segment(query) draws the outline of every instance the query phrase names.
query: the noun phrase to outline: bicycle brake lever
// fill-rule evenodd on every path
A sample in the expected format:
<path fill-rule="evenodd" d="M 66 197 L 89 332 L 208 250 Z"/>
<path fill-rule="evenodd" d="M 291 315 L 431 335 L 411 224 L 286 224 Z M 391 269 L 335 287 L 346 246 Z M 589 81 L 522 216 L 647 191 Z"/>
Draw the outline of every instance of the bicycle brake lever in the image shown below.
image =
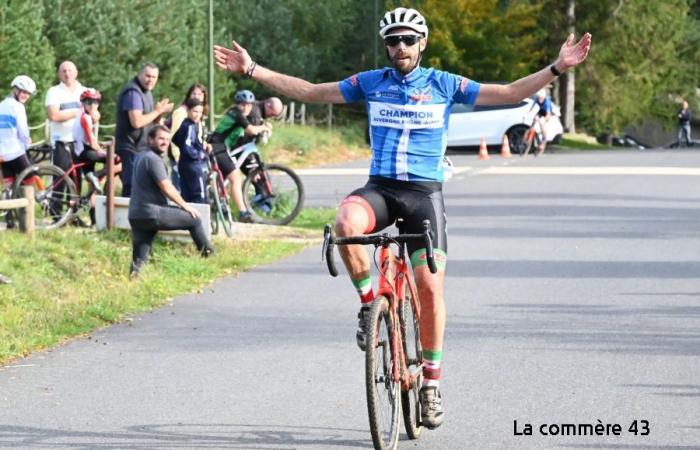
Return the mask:
<path fill-rule="evenodd" d="M 330 224 L 326 224 L 324 228 L 324 240 L 322 250 L 322 262 L 325 255 L 325 258 L 329 272 L 333 277 L 337 277 L 338 273 L 337 269 L 334 262 L 333 248 L 335 239 L 334 238 L 332 228 Z"/>
<path fill-rule="evenodd" d="M 424 237 L 426 246 L 426 257 L 429 269 L 432 274 L 435 274 L 437 271 L 437 265 L 436 267 L 434 256 L 433 241 L 431 225 L 429 220 L 423 220 L 424 233 Z"/>

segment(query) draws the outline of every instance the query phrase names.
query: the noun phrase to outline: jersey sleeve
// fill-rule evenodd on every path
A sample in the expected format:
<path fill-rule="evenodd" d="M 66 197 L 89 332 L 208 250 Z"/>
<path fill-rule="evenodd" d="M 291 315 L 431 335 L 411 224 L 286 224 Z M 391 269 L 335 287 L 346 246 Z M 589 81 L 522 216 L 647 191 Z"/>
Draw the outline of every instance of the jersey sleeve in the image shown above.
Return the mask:
<path fill-rule="evenodd" d="M 451 83 L 454 89 L 453 102 L 460 103 L 471 105 L 475 104 L 481 84 L 465 77 L 449 74 L 452 79 Z"/>
<path fill-rule="evenodd" d="M 82 129 L 84 138 L 84 142 L 85 142 L 92 146 L 93 140 L 94 140 L 93 131 L 92 120 L 89 114 L 81 114 L 80 121 L 80 125 Z"/>
<path fill-rule="evenodd" d="M 132 89 L 126 92 L 123 97 L 121 104 L 121 109 L 125 111 L 136 110 L 143 110 L 144 108 L 142 97 L 139 94 L 139 93 Z"/>
<path fill-rule="evenodd" d="M 149 158 L 143 162 L 147 163 L 147 170 L 151 177 L 154 182 L 159 183 L 169 178 L 165 164 L 160 158 Z"/>
<path fill-rule="evenodd" d="M 358 73 L 347 78 L 339 82 L 339 86 L 341 93 L 347 103 L 362 101 L 365 97 L 365 94 L 360 82 L 361 77 L 363 77 L 365 73 Z"/>

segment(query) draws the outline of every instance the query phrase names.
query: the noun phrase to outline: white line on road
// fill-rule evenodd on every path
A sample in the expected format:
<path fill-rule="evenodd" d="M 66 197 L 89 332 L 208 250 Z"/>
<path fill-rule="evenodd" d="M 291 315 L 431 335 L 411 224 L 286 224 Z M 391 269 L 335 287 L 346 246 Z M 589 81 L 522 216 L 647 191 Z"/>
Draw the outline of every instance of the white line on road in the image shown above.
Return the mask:
<path fill-rule="evenodd" d="M 294 171 L 299 175 L 311 176 L 322 175 L 369 175 L 369 168 L 320 168 L 316 169 L 300 169 Z M 471 170 L 473 168 L 468 166 L 454 167 L 454 173 L 457 174 Z"/>
<path fill-rule="evenodd" d="M 678 176 L 700 176 L 700 168 L 676 167 L 567 167 L 523 167 L 506 166 L 502 167 L 491 167 L 480 171 L 479 174 L 484 175 L 646 175 L 667 176 L 671 175 Z"/>

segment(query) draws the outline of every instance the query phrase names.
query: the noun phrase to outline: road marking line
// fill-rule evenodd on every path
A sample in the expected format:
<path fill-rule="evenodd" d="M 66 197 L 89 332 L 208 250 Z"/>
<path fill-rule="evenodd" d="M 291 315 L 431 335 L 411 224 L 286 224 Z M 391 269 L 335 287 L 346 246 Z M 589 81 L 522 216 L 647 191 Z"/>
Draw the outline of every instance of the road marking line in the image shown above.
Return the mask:
<path fill-rule="evenodd" d="M 521 167 L 507 166 L 505 167 L 491 167 L 480 171 L 479 174 L 488 175 L 657 175 L 666 176 L 670 175 L 691 176 L 700 176 L 700 168 L 678 167 Z"/>
<path fill-rule="evenodd" d="M 369 176 L 369 168 L 319 168 L 317 169 L 295 169 L 295 172 L 299 175 L 313 176 L 332 175 L 362 175 Z M 454 168 L 454 173 L 457 174 L 472 170 L 472 167 L 466 166 Z"/>

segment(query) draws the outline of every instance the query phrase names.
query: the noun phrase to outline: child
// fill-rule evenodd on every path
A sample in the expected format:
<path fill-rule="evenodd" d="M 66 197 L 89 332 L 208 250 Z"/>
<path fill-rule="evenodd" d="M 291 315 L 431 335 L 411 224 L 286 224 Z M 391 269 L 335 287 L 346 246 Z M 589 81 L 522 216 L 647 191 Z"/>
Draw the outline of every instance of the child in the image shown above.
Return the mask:
<path fill-rule="evenodd" d="M 203 113 L 203 104 L 199 99 L 189 98 L 185 104 L 188 110 L 188 114 L 171 140 L 180 149 L 180 156 L 178 162 L 178 170 L 180 177 L 180 188 L 183 199 L 187 202 L 208 204 L 207 185 L 207 153 L 211 145 L 202 142 L 199 131 L 201 118 Z"/>
<path fill-rule="evenodd" d="M 105 176 L 105 170 L 103 169 L 95 173 L 95 164 L 98 162 L 105 163 L 107 158 L 107 154 L 100 146 L 95 125 L 99 121 L 100 115 L 98 108 L 101 101 L 101 93 L 97 90 L 93 88 L 86 88 L 80 96 L 83 110 L 78 120 L 74 121 L 73 129 L 74 145 L 74 151 L 77 163 L 84 163 L 82 170 L 94 193 L 102 194 L 102 189 L 99 183 L 99 178 Z M 92 225 L 95 225 L 94 210 L 94 196 L 90 197 L 90 214 Z M 119 173 L 121 169 L 120 164 L 115 164 L 115 173 Z"/>

